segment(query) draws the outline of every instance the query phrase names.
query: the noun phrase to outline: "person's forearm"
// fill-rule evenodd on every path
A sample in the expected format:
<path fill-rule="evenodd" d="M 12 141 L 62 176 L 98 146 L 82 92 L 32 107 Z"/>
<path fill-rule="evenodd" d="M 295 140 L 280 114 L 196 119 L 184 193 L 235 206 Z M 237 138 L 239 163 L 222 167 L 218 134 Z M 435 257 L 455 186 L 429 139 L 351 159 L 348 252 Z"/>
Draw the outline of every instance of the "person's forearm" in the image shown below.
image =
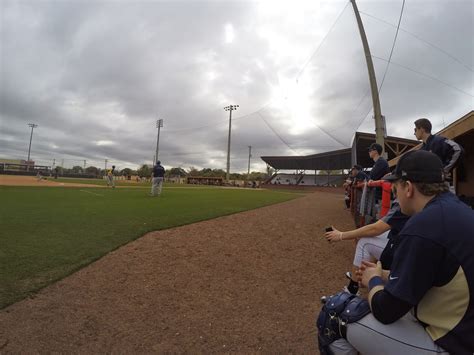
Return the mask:
<path fill-rule="evenodd" d="M 396 321 L 406 314 L 412 307 L 410 304 L 391 295 L 391 294 L 384 290 L 383 286 L 375 286 L 377 287 L 369 292 L 369 302 L 372 312 L 373 316 L 379 321 L 384 324 L 390 324 Z"/>
<path fill-rule="evenodd" d="M 389 230 L 390 226 L 384 222 L 379 220 L 376 223 L 370 224 L 354 230 L 342 232 L 341 239 L 343 240 L 347 240 L 359 238 L 370 237 L 374 237 L 379 235 Z"/>

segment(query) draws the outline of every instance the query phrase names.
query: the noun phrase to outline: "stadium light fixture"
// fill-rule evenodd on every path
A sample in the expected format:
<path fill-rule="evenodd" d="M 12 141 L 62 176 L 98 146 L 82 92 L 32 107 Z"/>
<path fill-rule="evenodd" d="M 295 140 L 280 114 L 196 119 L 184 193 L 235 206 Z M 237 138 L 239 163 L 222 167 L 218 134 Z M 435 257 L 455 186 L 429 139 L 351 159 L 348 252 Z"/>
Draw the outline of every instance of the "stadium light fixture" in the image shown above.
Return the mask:
<path fill-rule="evenodd" d="M 30 157 L 31 147 L 33 132 L 34 128 L 38 127 L 38 125 L 37 124 L 29 123 L 28 122 L 28 126 L 31 127 L 31 132 L 29 144 L 28 155 L 27 161 L 29 165 Z"/>
<path fill-rule="evenodd" d="M 229 181 L 230 175 L 230 157 L 231 137 L 231 130 L 232 112 L 233 110 L 237 110 L 238 107 L 239 109 L 239 105 L 231 105 L 224 107 L 224 111 L 229 111 L 229 124 L 228 141 L 227 160 L 226 180 L 227 181 Z"/>
<path fill-rule="evenodd" d="M 160 129 L 162 126 L 163 128 L 163 119 L 158 119 L 156 122 L 156 126 L 158 130 L 157 137 L 156 151 L 154 165 L 155 165 L 158 160 L 159 147 Z"/>

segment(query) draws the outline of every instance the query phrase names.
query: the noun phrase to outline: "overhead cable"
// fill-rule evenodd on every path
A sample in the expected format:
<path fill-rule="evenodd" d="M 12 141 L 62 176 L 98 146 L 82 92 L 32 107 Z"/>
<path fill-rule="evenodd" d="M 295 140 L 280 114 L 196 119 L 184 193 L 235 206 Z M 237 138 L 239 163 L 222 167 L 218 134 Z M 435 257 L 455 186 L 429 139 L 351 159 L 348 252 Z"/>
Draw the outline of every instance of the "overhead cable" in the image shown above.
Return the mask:
<path fill-rule="evenodd" d="M 406 33 L 412 36 L 422 42 L 428 45 L 441 52 L 467 69 L 472 72 L 474 71 L 471 67 L 464 63 L 460 60 L 445 50 L 438 46 L 430 42 L 411 32 L 400 27 L 399 31 Z M 397 26 L 373 15 L 360 11 L 359 12 L 359 13 L 377 20 L 386 24 L 393 27 L 397 27 Z"/>
<path fill-rule="evenodd" d="M 380 85 L 378 89 L 378 93 L 379 95 L 382 88 L 384 82 L 390 65 L 390 63 L 393 53 L 397 38 L 400 25 L 402 18 L 403 12 L 404 10 L 405 0 L 403 0 L 403 1 L 400 14 L 398 23 L 397 28 L 393 42 L 389 57 Z"/>
<path fill-rule="evenodd" d="M 347 2 L 343 9 L 338 16 L 335 21 L 332 25 L 329 30 L 323 38 L 321 42 L 320 42 L 318 46 L 305 63 L 298 73 L 296 77 L 296 81 L 298 82 L 298 80 L 301 75 L 304 71 L 309 63 L 310 63 L 325 41 L 328 36 L 339 20 L 349 4 L 349 2 Z"/>
<path fill-rule="evenodd" d="M 275 135 L 289 148 L 297 155 L 300 155 L 290 144 L 285 141 L 267 121 L 260 112 L 256 112 L 261 118 L 264 122 Z"/>
<path fill-rule="evenodd" d="M 474 97 L 473 95 L 459 88 L 445 82 L 437 78 L 433 77 L 429 75 L 413 69 L 403 65 L 393 62 L 390 63 L 399 67 L 400 67 L 418 74 L 440 83 L 464 94 L 471 97 Z M 386 62 L 389 60 L 383 58 L 372 55 L 372 57 Z"/>

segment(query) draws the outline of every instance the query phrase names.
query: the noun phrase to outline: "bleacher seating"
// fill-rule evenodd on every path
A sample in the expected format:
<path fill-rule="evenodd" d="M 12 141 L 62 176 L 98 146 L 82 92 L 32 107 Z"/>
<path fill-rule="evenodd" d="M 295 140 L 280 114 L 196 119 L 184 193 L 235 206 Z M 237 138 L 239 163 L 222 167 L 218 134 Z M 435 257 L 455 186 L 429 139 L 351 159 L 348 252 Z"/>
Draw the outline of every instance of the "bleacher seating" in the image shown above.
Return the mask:
<path fill-rule="evenodd" d="M 329 179 L 327 175 L 303 174 L 304 175 L 298 174 L 276 173 L 272 178 L 269 183 L 276 185 L 287 185 L 310 186 L 336 186 L 334 185 L 341 186 L 345 180 L 345 176 L 339 175 L 329 175 Z"/>

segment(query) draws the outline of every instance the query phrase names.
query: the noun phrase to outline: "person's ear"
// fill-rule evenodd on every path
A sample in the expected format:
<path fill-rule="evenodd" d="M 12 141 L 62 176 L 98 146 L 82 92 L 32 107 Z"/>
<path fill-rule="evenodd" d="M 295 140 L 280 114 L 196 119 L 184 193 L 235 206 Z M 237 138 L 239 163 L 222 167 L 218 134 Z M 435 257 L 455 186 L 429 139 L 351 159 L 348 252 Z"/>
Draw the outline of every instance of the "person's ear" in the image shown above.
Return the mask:
<path fill-rule="evenodd" d="M 411 181 L 407 181 L 406 184 L 406 191 L 407 197 L 411 198 L 412 197 L 414 196 L 414 190 L 415 188 L 412 182 Z"/>

